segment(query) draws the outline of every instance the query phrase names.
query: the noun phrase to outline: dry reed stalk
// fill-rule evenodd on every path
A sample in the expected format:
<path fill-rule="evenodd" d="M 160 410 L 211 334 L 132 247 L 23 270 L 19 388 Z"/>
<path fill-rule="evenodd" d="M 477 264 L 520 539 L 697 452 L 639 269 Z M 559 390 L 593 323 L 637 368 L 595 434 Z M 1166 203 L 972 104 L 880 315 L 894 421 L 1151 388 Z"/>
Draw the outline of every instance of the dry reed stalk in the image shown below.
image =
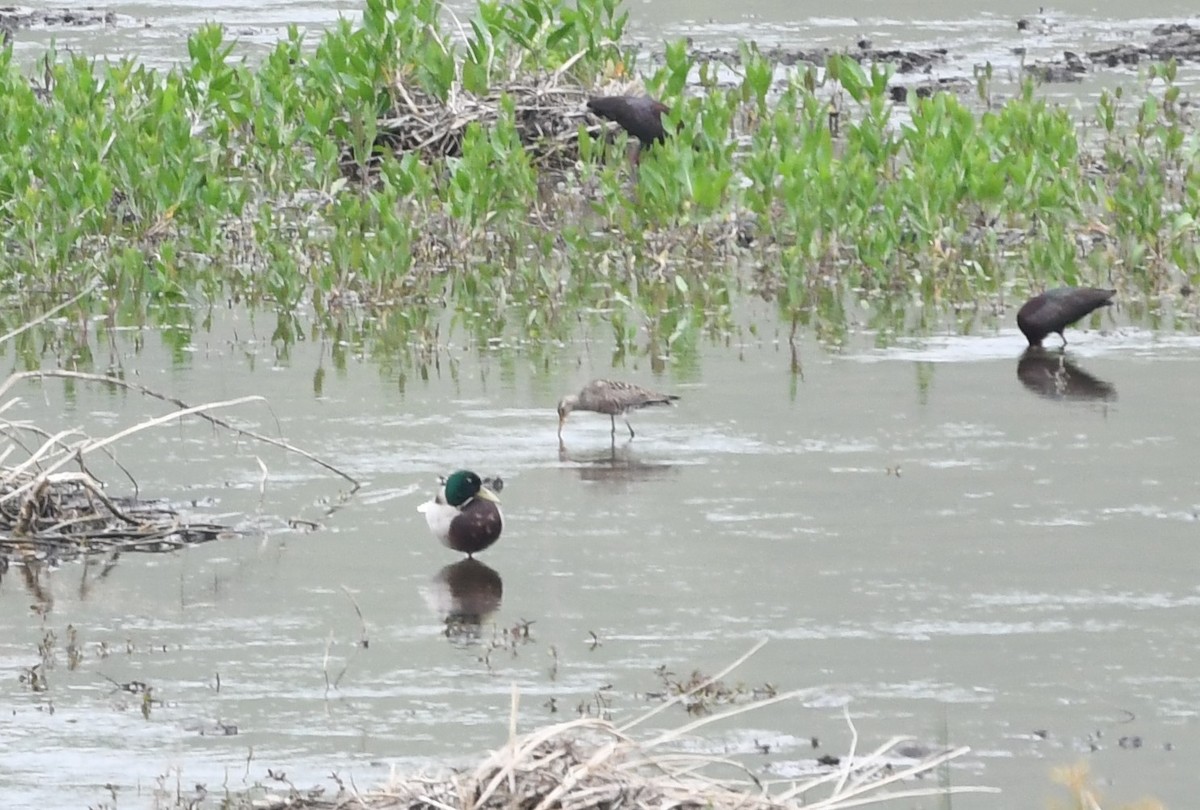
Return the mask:
<path fill-rule="evenodd" d="M 117 378 L 105 375 L 63 370 L 39 371 L 13 373 L 0 387 L 0 397 L 4 396 L 13 385 L 27 379 L 65 378 L 93 382 L 120 387 L 175 405 L 179 410 L 158 418 L 164 423 L 174 418 L 193 414 L 227 430 L 248 438 L 280 448 L 303 457 L 346 479 L 357 489 L 361 484 L 346 472 L 308 452 L 286 442 L 235 426 L 226 421 L 207 413 L 207 411 L 252 401 L 267 401 L 262 397 L 253 395 L 223 402 L 191 406 L 177 398 L 162 394 L 146 387 Z M 131 427 L 124 433 L 109 438 L 90 449 L 97 449 L 114 440 L 156 425 L 148 422 Z"/>
<path fill-rule="evenodd" d="M 18 382 L 29 379 L 66 378 L 119 386 L 174 404 L 178 410 L 145 420 L 104 437 L 93 438 L 73 428 L 51 433 L 27 422 L 17 422 L 0 417 L 0 432 L 8 442 L 0 451 L 0 461 L 7 462 L 20 450 L 26 456 L 18 463 L 0 468 L 0 553 L 12 551 L 27 561 L 49 556 L 59 559 L 93 551 L 167 551 L 229 535 L 227 526 L 184 519 L 164 504 L 139 500 L 133 476 L 113 459 L 133 484 L 135 495 L 130 498 L 115 498 L 107 494 L 86 466 L 86 458 L 99 450 L 113 458 L 108 448 L 137 433 L 193 415 L 246 437 L 277 446 L 319 464 L 358 486 L 358 481 L 331 464 L 293 445 L 232 425 L 209 412 L 264 400 L 256 395 L 193 406 L 132 383 L 102 375 L 68 371 L 18 372 L 0 384 L 0 397 L 7 395 Z M 18 399 L 10 398 L 0 404 L 0 415 L 8 412 Z M 25 443 L 26 436 L 35 437 L 39 444 Z M 78 471 L 63 471 L 66 466 L 78 467 Z"/>
<path fill-rule="evenodd" d="M 59 304 L 0 337 L 0 343 L 5 342 L 52 317 L 59 312 L 77 302 L 88 295 L 100 286 L 100 278 L 94 278 L 77 294 L 63 303 Z"/>
<path fill-rule="evenodd" d="M 715 810 L 838 810 L 897 800 L 965 793 L 996 793 L 997 789 L 977 786 L 899 787 L 900 782 L 928 774 L 970 750 L 964 747 L 945 750 L 900 768 L 890 751 L 908 738 L 895 737 L 861 758 L 852 750 L 837 770 L 805 780 L 767 781 L 758 779 L 743 765 L 728 758 L 654 749 L 675 742 L 708 724 L 804 695 L 805 689 L 701 718 L 643 741 L 634 740 L 625 732 L 662 712 L 661 705 L 620 726 L 595 718 L 580 718 L 517 735 L 515 731 L 518 697 L 514 686 L 508 743 L 487 756 L 470 774 L 453 773 L 440 777 L 393 778 L 388 786 L 336 806 L 364 810 L 512 810 L 586 810 L 592 808 L 711 808 Z M 762 647 L 761 643 L 720 674 L 662 705 L 672 705 L 719 679 Z M 742 772 L 744 779 L 717 777 L 705 771 L 715 766 Z M 808 795 L 823 787 L 830 790 L 824 798 Z M 851 733 L 857 747 L 857 732 L 850 722 Z"/>

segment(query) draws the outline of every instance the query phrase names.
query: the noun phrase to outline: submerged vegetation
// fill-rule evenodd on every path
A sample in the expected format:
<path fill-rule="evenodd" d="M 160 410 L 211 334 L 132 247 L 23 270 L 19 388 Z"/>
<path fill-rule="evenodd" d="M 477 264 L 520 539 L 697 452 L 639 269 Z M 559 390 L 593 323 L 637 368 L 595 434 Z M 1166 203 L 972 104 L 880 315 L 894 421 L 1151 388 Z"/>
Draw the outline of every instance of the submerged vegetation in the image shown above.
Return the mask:
<path fill-rule="evenodd" d="M 295 28 L 257 65 L 232 58 L 233 44 L 219 25 L 204 26 L 189 39 L 187 59 L 169 72 L 51 52 L 32 72 L 15 65 L 10 45 L 0 55 L 0 233 L 5 243 L 5 291 L 62 295 L 98 278 L 108 313 L 136 321 L 204 296 L 211 304 L 230 299 L 291 312 L 307 304 L 325 327 L 366 305 L 400 341 L 422 344 L 441 334 L 446 308 L 455 327 L 478 339 L 562 340 L 582 321 L 610 326 L 618 353 L 645 339 L 655 355 L 681 350 L 702 334 L 729 334 L 742 296 L 762 297 L 792 329 L 807 326 L 835 342 L 846 330 L 848 300 L 872 301 L 881 332 L 928 329 L 906 320 L 913 302 L 924 302 L 922 320 L 947 309 L 1004 310 L 1010 294 L 1061 283 L 1114 285 L 1135 299 L 1191 290 L 1200 272 L 1198 142 L 1171 63 L 1150 68 L 1139 101 L 1106 91 L 1094 111 L 1071 112 L 1039 98 L 1030 80 L 1003 103 L 993 98 L 990 72 L 980 70 L 977 100 L 941 93 L 897 106 L 888 91 L 889 70 L 835 54 L 822 66 L 785 67 L 746 44 L 736 73 L 692 60 L 684 43 L 670 43 L 660 64 L 643 64 L 623 38 L 626 16 L 617 0 L 481 2 L 472 20 L 458 20 L 434 0 L 368 0 L 360 23 L 345 21 L 309 41 Z M 583 109 L 588 94 L 641 91 L 628 78 L 641 72 L 646 90 L 669 103 L 672 138 L 644 155 L 635 173 L 622 158 L 623 143 Z"/>

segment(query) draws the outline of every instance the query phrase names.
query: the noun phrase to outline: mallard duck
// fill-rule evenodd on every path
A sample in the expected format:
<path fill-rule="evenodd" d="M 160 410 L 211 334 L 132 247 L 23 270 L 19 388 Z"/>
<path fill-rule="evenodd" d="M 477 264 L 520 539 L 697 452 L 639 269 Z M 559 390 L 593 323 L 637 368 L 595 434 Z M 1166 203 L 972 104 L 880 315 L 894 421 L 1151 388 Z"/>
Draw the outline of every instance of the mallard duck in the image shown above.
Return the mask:
<path fill-rule="evenodd" d="M 1065 347 L 1067 342 L 1063 332 L 1066 327 L 1073 324 L 1101 306 L 1109 306 L 1117 290 L 1083 287 L 1062 287 L 1048 290 L 1026 302 L 1017 313 L 1017 324 L 1031 346 L 1041 346 L 1043 339 L 1052 333 L 1058 333 Z"/>
<path fill-rule="evenodd" d="M 558 434 L 561 443 L 563 427 L 568 415 L 575 410 L 590 411 L 609 415 L 612 423 L 612 435 L 615 440 L 615 416 L 622 415 L 632 440 L 635 433 L 626 415 L 629 411 L 652 405 L 670 405 L 681 397 L 675 395 L 659 393 L 631 383 L 597 378 L 584 386 L 578 394 L 563 397 L 558 404 L 559 425 Z"/>
<path fill-rule="evenodd" d="M 503 520 L 499 499 L 477 474 L 468 470 L 459 470 L 447 477 L 441 489 L 432 499 L 418 507 L 418 511 L 423 513 L 431 530 L 444 546 L 471 556 L 487 548 L 499 539 L 503 529 Z"/>

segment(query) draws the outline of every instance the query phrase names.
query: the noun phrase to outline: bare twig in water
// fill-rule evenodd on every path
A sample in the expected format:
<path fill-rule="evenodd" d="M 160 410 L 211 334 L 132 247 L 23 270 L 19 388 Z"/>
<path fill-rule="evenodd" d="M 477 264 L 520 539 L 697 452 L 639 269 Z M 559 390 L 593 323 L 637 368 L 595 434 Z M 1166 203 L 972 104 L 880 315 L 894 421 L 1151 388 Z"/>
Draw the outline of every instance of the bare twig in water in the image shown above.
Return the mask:
<path fill-rule="evenodd" d="M 359 646 L 365 649 L 369 647 L 369 641 L 365 619 L 360 607 L 348 588 L 343 585 L 342 589 L 354 608 L 360 622 L 361 632 L 360 637 Z"/>
<path fill-rule="evenodd" d="M 107 492 L 85 463 L 88 456 L 99 451 L 113 458 L 109 448 L 137 433 L 195 415 L 235 433 L 285 449 L 329 469 L 358 488 L 359 482 L 329 463 L 287 443 L 236 427 L 208 412 L 264 399 L 255 395 L 194 406 L 117 378 L 71 371 L 17 372 L 0 384 L 0 398 L 10 393 L 14 385 L 21 380 L 57 378 L 74 379 L 119 386 L 174 404 L 179 410 L 153 417 L 104 437 L 91 437 L 72 427 L 52 433 L 30 424 L 0 418 L 0 433 L 10 440 L 0 451 L 0 464 L 23 450 L 26 456 L 12 466 L 0 467 L 0 553 L 18 554 L 26 561 L 48 557 L 56 559 L 100 551 L 115 553 L 125 550 L 167 551 L 210 540 L 230 532 L 226 526 L 185 519 L 166 503 L 114 497 Z M 268 471 L 260 458 L 260 494 L 264 495 Z M 9 411 L 17 399 L 0 402 L 0 414 Z M 112 460 L 131 481 L 136 494 L 138 486 L 126 468 Z M 38 445 L 23 441 L 26 435 L 37 437 Z M 76 467 L 79 471 L 63 471 L 66 466 Z"/>
<path fill-rule="evenodd" d="M 259 466 L 261 474 L 259 485 L 260 498 L 265 497 L 265 490 L 269 474 L 269 470 L 259 455 L 254 457 Z"/>
<path fill-rule="evenodd" d="M 101 439 L 89 439 L 72 448 L 73 452 L 60 457 L 35 478 L 26 483 L 0 495 L 0 504 L 13 499 L 39 484 L 46 476 L 72 461 L 77 456 L 82 456 L 147 429 L 173 421 L 181 417 L 201 412 L 205 410 L 229 407 L 263 399 L 262 397 L 252 395 L 235 399 L 188 407 L 176 412 L 149 419 Z"/>
<path fill-rule="evenodd" d="M 325 698 L 328 699 L 329 692 L 333 687 L 329 674 L 328 665 L 330 656 L 330 652 L 334 638 L 334 634 L 330 630 L 326 643 L 323 657 L 322 670 L 325 682 Z"/>
<path fill-rule="evenodd" d="M 365 619 L 360 607 L 347 587 L 343 585 L 342 589 L 351 603 L 360 622 L 360 640 L 354 644 L 354 652 L 344 663 L 336 677 L 330 678 L 328 667 L 332 645 L 334 641 L 334 635 L 331 631 L 326 644 L 322 667 L 326 685 L 325 694 L 327 700 L 331 689 L 339 689 L 341 681 L 359 651 L 369 647 L 369 641 Z"/>
<path fill-rule="evenodd" d="M 338 475 L 352 484 L 356 491 L 361 485 L 357 480 L 339 468 L 289 443 L 237 426 L 202 411 L 250 401 L 266 401 L 263 397 L 254 396 L 200 406 L 190 406 L 181 400 L 154 391 L 148 388 L 117 378 L 104 375 L 62 370 L 19 372 L 11 375 L 0 387 L 1 399 L 15 383 L 28 379 L 62 378 L 77 379 L 119 386 L 173 404 L 180 408 L 179 412 L 160 418 L 168 422 L 170 417 L 195 414 L 208 421 L 240 435 L 278 447 L 301 456 Z M 138 430 L 150 425 L 137 425 Z M 123 436 L 119 433 L 114 439 Z"/>
<path fill-rule="evenodd" d="M 70 299 L 52 308 L 41 315 L 23 324 L 19 327 L 0 337 L 0 343 L 7 341 L 49 319 L 59 312 L 77 302 L 91 293 L 100 285 L 100 278 L 94 278 L 83 290 Z"/>
<path fill-rule="evenodd" d="M 701 682 L 691 689 L 673 697 L 665 702 L 620 728 L 621 732 L 626 732 L 631 728 L 653 717 L 671 706 L 685 701 L 692 695 L 700 691 L 715 682 L 719 680 L 739 666 L 764 647 L 768 640 L 763 639 L 742 656 L 717 674 Z"/>

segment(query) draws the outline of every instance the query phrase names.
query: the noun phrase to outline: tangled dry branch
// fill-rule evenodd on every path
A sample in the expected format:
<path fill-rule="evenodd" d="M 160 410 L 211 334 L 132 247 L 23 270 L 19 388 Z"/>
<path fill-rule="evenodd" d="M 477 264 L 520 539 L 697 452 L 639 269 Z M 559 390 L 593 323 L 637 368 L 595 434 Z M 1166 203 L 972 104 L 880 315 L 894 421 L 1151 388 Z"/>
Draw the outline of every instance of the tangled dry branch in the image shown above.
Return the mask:
<path fill-rule="evenodd" d="M 110 446 L 139 432 L 194 415 L 242 435 L 301 455 L 342 476 L 357 487 L 357 482 L 343 471 L 288 443 L 236 427 L 214 416 L 211 412 L 264 399 L 251 396 L 193 406 L 114 377 L 67 371 L 14 373 L 0 388 L 0 398 L 23 380 L 59 377 L 124 387 L 176 405 L 177 409 L 97 439 L 72 428 L 51 432 L 29 421 L 13 421 L 4 417 L 20 400 L 14 397 L 0 404 L 0 550 L 0 559 L 62 560 L 93 552 L 168 551 L 236 534 L 229 526 L 188 518 L 165 501 L 141 499 L 133 476 L 111 456 Z M 88 466 L 89 456 L 102 451 L 129 479 L 135 494 L 127 497 L 112 497 Z"/>
<path fill-rule="evenodd" d="M 410 77 L 399 75 L 390 82 L 389 90 L 394 102 L 388 115 L 377 120 L 378 140 L 397 152 L 416 152 L 428 159 L 460 156 L 466 130 L 473 122 L 490 129 L 499 121 L 504 102 L 511 103 L 517 132 L 533 163 L 543 168 L 561 170 L 578 160 L 578 139 L 581 128 L 593 137 L 599 137 L 614 126 L 598 119 L 586 110 L 588 96 L 599 94 L 625 94 L 643 92 L 639 83 L 614 81 L 599 90 L 589 91 L 569 79 L 569 70 L 582 55 L 582 51 L 551 74 L 534 75 L 524 72 L 520 65 L 513 66 L 504 80 L 495 83 L 495 88 L 482 96 L 469 92 L 456 82 L 447 99 L 443 100 L 428 92 Z"/>

